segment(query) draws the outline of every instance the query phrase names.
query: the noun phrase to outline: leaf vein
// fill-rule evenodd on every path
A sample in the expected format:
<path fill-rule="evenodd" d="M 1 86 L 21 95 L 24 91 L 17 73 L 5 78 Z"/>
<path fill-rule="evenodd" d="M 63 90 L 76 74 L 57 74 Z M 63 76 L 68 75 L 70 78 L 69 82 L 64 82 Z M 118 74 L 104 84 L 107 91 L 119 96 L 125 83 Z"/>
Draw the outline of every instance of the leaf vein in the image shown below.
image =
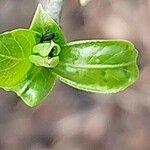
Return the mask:
<path fill-rule="evenodd" d="M 60 65 L 63 65 L 75 68 L 79 68 L 83 69 L 81 68 L 85 69 L 83 68 L 88 69 L 101 69 L 114 68 L 118 68 L 127 66 L 131 65 L 135 63 L 135 61 L 133 61 L 129 62 L 120 64 L 89 64 L 85 65 L 87 64 L 83 65 L 76 64 L 62 63 L 60 61 Z"/>

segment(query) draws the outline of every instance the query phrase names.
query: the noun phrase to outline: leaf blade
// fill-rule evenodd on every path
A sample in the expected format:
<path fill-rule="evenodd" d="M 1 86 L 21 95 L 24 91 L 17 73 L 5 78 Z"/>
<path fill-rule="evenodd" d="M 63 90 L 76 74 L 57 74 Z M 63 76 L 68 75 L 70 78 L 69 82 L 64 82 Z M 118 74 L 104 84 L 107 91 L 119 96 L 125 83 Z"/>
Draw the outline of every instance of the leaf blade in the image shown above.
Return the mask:
<path fill-rule="evenodd" d="M 60 62 L 58 66 L 53 71 L 58 75 L 59 79 L 68 84 L 76 88 L 92 92 L 109 93 L 114 93 L 123 90 L 132 84 L 138 77 L 139 72 L 136 63 L 137 56 L 137 52 L 134 47 L 130 42 L 126 41 L 116 41 L 110 40 L 112 41 L 98 40 L 91 40 L 93 41 L 88 41 L 72 42 L 66 46 L 62 47 L 62 50 L 60 54 Z"/>
<path fill-rule="evenodd" d="M 25 30 L 27 29 L 19 29 L 10 32 L 6 32 L 6 33 L 0 35 L 0 77 L 0 86 L 3 87 L 10 87 L 14 85 L 25 75 L 32 64 L 30 62 L 28 57 L 29 57 L 32 51 L 33 46 L 35 46 L 37 42 L 38 34 L 34 33 L 36 32 Z M 24 38 L 24 42 L 27 44 L 21 44 L 21 40 L 23 40 L 17 37 L 22 36 L 22 34 L 27 37 L 29 38 L 30 36 L 30 41 L 25 39 Z M 24 52 L 23 50 L 24 48 Z"/>
<path fill-rule="evenodd" d="M 55 83 L 56 76 L 53 74 L 52 74 L 51 70 L 44 68 L 40 67 L 39 66 L 37 70 L 37 68 L 36 66 L 32 66 L 32 67 L 24 79 L 21 80 L 19 84 L 12 88 L 10 89 L 16 92 L 18 96 L 22 98 L 22 99 L 28 106 L 32 107 L 36 106 L 41 103 L 48 94 L 49 94 L 53 87 Z"/>

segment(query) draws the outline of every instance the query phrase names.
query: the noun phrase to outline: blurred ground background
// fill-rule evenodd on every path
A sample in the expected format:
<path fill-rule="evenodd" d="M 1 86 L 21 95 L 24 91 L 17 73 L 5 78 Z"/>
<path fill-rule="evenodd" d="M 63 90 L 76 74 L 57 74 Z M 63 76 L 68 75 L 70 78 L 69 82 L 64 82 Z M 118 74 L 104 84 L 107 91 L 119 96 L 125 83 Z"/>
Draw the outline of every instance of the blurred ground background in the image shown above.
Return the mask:
<path fill-rule="evenodd" d="M 93 94 L 84 92 L 74 89 L 59 82 L 58 81 L 52 93 L 42 104 L 35 108 L 29 108 L 14 94 L 0 90 L 0 150 L 84 150 L 150 150 L 150 72 L 150 0 L 91 0 L 86 6 L 82 7 L 79 4 L 78 0 L 65 0 L 64 8 L 62 16 L 61 26 L 66 36 L 69 40 L 84 39 L 95 39 L 99 38 L 106 39 L 126 39 L 132 41 L 136 46 L 139 51 L 140 56 L 138 61 L 141 71 L 139 80 L 134 85 L 122 92 L 115 94 L 104 95 L 102 94 Z M 36 0 L 0 0 L 0 32 L 1 32 L 19 27 L 28 27 L 30 23 L 37 5 Z"/>

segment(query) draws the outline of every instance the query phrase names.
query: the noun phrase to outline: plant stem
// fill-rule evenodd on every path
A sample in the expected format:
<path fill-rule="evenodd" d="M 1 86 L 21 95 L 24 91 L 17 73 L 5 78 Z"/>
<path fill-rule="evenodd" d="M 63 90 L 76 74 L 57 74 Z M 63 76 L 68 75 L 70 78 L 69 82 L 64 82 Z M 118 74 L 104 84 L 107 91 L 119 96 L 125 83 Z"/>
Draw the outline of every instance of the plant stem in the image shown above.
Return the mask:
<path fill-rule="evenodd" d="M 62 9 L 63 4 L 64 0 L 40 0 L 43 6 L 49 15 L 59 24 L 60 22 L 60 20 Z"/>

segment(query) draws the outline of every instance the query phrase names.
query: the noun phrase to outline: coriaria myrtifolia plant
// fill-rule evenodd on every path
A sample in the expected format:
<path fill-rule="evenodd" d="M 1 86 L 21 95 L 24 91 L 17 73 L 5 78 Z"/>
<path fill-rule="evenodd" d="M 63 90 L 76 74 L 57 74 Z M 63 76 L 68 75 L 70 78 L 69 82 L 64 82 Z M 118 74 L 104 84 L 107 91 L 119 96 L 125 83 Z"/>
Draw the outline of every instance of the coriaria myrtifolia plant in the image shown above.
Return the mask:
<path fill-rule="evenodd" d="M 57 78 L 69 85 L 79 89 L 92 92 L 107 93 L 114 93 L 123 90 L 133 83 L 134 83 L 138 76 L 139 72 L 136 62 L 137 58 L 137 51 L 132 43 L 122 40 L 94 40 L 78 41 L 67 43 L 59 26 L 43 9 L 41 5 L 39 4 L 31 25 L 29 29 L 17 29 L 0 35 L 0 87 L 10 91 L 14 91 L 28 105 L 32 107 L 40 103 L 48 94 L 52 89 Z"/>

